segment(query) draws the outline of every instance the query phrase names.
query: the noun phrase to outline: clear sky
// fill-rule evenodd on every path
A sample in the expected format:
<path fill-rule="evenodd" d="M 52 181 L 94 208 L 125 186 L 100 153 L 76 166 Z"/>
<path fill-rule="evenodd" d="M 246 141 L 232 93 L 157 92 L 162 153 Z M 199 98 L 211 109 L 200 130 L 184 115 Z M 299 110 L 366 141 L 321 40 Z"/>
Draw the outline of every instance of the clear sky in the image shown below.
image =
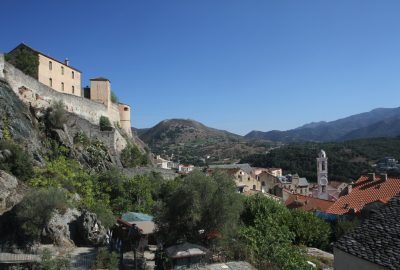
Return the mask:
<path fill-rule="evenodd" d="M 39 0 L 1 0 L 1 11 L 0 51 L 8 51 L 22 42 L 61 60 L 68 56 L 73 66 L 83 71 L 83 85 L 87 85 L 90 77 L 107 76 L 120 100 L 132 106 L 132 125 L 139 128 L 150 127 L 167 118 L 188 118 L 200 121 L 209 126 L 241 134 L 254 130 L 290 129 L 312 121 L 328 121 L 380 107 L 398 107 L 400 102 L 400 1 L 359 0 L 328 1 L 206 0 L 116 0 L 112 1 L 92 0 L 45 1 Z"/>

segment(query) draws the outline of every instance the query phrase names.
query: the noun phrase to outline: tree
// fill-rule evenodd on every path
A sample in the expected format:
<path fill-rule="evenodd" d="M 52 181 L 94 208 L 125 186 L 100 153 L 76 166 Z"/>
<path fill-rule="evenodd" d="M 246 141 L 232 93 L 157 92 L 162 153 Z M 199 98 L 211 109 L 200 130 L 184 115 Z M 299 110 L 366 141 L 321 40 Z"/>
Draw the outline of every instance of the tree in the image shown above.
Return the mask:
<path fill-rule="evenodd" d="M 118 98 L 116 94 L 114 93 L 116 92 L 111 91 L 111 102 L 114 103 L 118 103 Z"/>
<path fill-rule="evenodd" d="M 263 269 L 278 268 L 283 270 L 306 269 L 310 268 L 307 263 L 304 251 L 293 244 L 295 238 L 295 234 L 286 223 L 290 223 L 291 217 L 290 211 L 283 205 L 279 203 L 261 195 L 245 198 L 244 209 L 241 218 L 244 225 L 239 231 L 238 240 L 244 244 L 242 248 L 243 255 L 247 260 L 256 265 L 257 269 Z"/>
<path fill-rule="evenodd" d="M 19 69 L 26 74 L 32 77 L 37 79 L 38 75 L 39 58 L 37 54 L 34 53 L 29 49 L 25 47 L 19 47 L 19 48 L 10 53 L 6 54 L 5 56 L 5 60 L 13 65 L 17 68 Z"/>
<path fill-rule="evenodd" d="M 291 220 L 289 223 L 289 228 L 295 235 L 294 244 L 307 246 L 311 247 L 315 247 L 320 249 L 324 249 L 328 248 L 329 240 L 331 236 L 331 232 L 330 225 L 324 221 L 320 219 L 311 213 L 300 209 L 294 209 L 290 211 L 291 213 Z"/>
<path fill-rule="evenodd" d="M 128 167 L 129 168 L 140 166 L 147 165 L 148 161 L 147 154 L 145 153 L 141 153 L 139 149 L 136 145 L 130 143 L 122 150 L 121 155 L 121 161 L 124 167 Z"/>
<path fill-rule="evenodd" d="M 203 172 L 195 171 L 184 178 L 175 180 L 175 184 L 168 185 L 169 189 L 166 190 L 160 207 L 156 213 L 156 221 L 158 225 L 160 238 L 167 244 L 173 244 L 180 240 L 190 241 L 195 243 L 204 242 L 207 235 L 212 232 L 218 232 L 225 237 L 229 237 L 237 226 L 241 209 L 241 199 L 240 195 L 236 193 L 236 189 L 232 180 L 226 175 L 219 174 L 212 176 L 206 176 Z"/>
<path fill-rule="evenodd" d="M 31 186 L 49 188 L 47 187 L 64 188 L 70 196 L 76 193 L 79 194 L 82 199 L 81 206 L 88 207 L 92 207 L 95 201 L 94 192 L 93 176 L 92 176 L 76 161 L 67 159 L 62 156 L 55 160 L 48 162 L 45 167 L 39 167 L 35 169 L 34 177 L 29 182 Z"/>
<path fill-rule="evenodd" d="M 110 170 L 100 174 L 96 180 L 96 195 L 99 200 L 108 201 L 114 214 L 120 215 L 129 211 L 136 211 L 148 213 L 151 213 L 152 207 L 154 203 L 152 196 L 152 184 L 147 176 L 135 176 L 129 177 L 122 175 L 118 170 Z"/>

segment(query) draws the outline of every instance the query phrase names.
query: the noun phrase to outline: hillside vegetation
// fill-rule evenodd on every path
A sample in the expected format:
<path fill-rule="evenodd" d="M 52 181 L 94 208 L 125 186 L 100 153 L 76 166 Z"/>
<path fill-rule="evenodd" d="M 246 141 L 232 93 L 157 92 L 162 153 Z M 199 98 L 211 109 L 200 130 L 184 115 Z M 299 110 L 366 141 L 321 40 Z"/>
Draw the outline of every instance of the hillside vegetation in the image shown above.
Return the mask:
<path fill-rule="evenodd" d="M 223 161 L 229 162 L 238 160 L 247 155 L 259 153 L 265 153 L 268 148 L 271 144 L 267 142 L 252 142 L 244 140 L 241 136 L 221 130 L 213 129 L 193 120 L 179 119 L 163 120 L 152 128 L 142 131 L 138 130 L 137 132 L 142 140 L 149 145 L 153 153 L 160 154 L 173 155 L 175 161 L 179 161 L 183 163 L 190 163 L 196 165 L 204 165 L 206 157 L 210 156 L 208 162 Z"/>
<path fill-rule="evenodd" d="M 400 137 L 395 138 L 383 138 L 363 139 L 343 142 L 327 143 L 315 143 L 293 144 L 278 148 L 273 150 L 267 154 L 263 154 L 251 155 L 241 160 L 241 162 L 248 162 L 254 166 L 267 167 L 281 167 L 285 173 L 296 173 L 312 181 L 316 181 L 316 158 L 320 149 L 324 149 L 328 157 L 328 170 L 330 180 L 347 181 L 356 179 L 363 173 L 372 172 L 374 168 L 371 166 L 378 160 L 386 156 L 391 156 L 397 159 L 400 159 Z"/>

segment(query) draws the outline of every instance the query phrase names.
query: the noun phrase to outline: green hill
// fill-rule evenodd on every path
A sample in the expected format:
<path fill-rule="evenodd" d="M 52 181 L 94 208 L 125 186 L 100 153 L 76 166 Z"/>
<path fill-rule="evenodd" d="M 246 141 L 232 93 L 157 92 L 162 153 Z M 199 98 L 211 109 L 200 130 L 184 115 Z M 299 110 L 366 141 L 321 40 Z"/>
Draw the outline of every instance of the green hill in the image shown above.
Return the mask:
<path fill-rule="evenodd" d="M 400 160 L 400 137 L 395 138 L 380 138 L 364 139 L 341 142 L 327 143 L 315 143 L 293 144 L 272 150 L 267 154 L 261 154 L 251 155 L 241 160 L 241 162 L 248 162 L 254 166 L 267 167 L 281 167 L 285 173 L 296 173 L 312 181 L 316 181 L 316 158 L 319 150 L 324 148 L 328 157 L 328 168 L 330 180 L 347 181 L 350 179 L 356 179 L 363 173 L 371 172 L 375 169 L 371 166 L 378 160 L 386 156 L 391 156 Z"/>

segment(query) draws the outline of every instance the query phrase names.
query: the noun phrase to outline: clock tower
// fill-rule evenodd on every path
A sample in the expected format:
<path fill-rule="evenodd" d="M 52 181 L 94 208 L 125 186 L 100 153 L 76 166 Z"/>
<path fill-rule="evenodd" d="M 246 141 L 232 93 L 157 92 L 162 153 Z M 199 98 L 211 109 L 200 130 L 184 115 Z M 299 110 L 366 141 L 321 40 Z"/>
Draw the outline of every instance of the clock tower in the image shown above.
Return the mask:
<path fill-rule="evenodd" d="M 317 169 L 318 189 L 318 197 L 328 197 L 323 195 L 327 195 L 326 191 L 328 183 L 328 159 L 324 150 L 320 150 L 317 160 Z"/>

